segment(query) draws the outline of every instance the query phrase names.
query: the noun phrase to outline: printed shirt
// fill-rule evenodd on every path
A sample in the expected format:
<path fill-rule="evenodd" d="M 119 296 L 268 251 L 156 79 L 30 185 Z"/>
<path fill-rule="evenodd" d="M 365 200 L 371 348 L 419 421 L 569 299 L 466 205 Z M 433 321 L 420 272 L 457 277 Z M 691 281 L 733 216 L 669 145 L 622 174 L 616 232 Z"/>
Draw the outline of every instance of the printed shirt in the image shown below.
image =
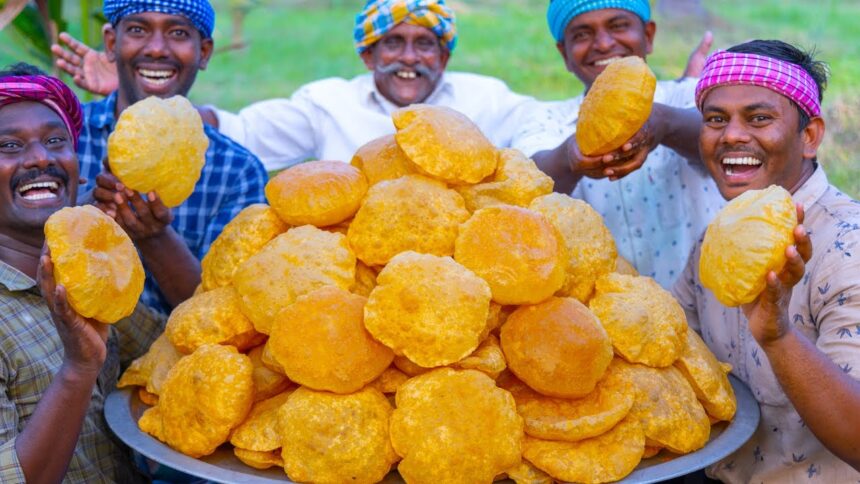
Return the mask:
<path fill-rule="evenodd" d="M 641 275 L 652 277 L 665 288 L 670 288 L 684 268 L 686 257 L 696 240 L 722 206 L 724 201 L 707 171 L 699 162 L 689 161 L 667 147 L 660 145 L 650 153 L 642 167 L 618 181 L 584 178 L 578 183 L 571 196 L 587 201 L 603 218 L 615 240 L 619 255 L 631 262 Z M 539 151 L 556 148 L 575 132 L 579 112 L 584 95 L 569 100 L 542 104 L 535 107 L 528 120 L 515 135 L 513 146 L 530 156 Z M 686 78 L 681 81 L 659 81 L 655 91 L 654 102 L 680 108 L 694 108 L 695 79 Z"/>
<path fill-rule="evenodd" d="M 192 195 L 179 206 L 172 209 L 174 217 L 172 226 L 185 242 L 195 257 L 201 259 L 227 223 L 248 205 L 265 202 L 264 189 L 268 177 L 258 159 L 247 150 L 209 126 L 204 126 L 205 133 L 209 139 L 209 146 L 206 153 L 206 161 Z M 107 156 L 107 141 L 116 124 L 115 111 L 117 93 L 115 92 L 103 100 L 84 104 L 85 120 L 78 149 L 81 176 L 88 181 L 79 190 L 80 195 L 94 189 L 96 176 L 103 170 L 102 160 Z M 166 314 L 170 312 L 170 307 L 151 275 L 147 272 L 145 286 L 141 301 L 149 307 Z"/>
<path fill-rule="evenodd" d="M 711 291 L 702 287 L 699 275 L 700 240 L 694 248 L 682 277 L 672 291 L 686 312 L 689 325 L 698 331 L 719 360 L 730 363 L 733 367 L 732 373 L 749 386 L 761 408 L 761 423 L 750 441 L 733 454 L 708 470 L 710 474 L 726 482 L 833 483 L 860 482 L 860 474 L 828 451 L 805 425 L 779 384 L 764 352 L 750 333 L 747 321 L 741 309 L 725 307 L 718 302 Z M 822 168 L 818 167 L 813 174 L 793 195 L 793 200 L 805 207 L 804 226 L 810 235 L 814 254 L 807 265 L 805 277 L 794 287 L 789 306 L 789 316 L 796 329 L 845 372 L 855 378 L 860 378 L 860 204 L 830 185 Z"/>
<path fill-rule="evenodd" d="M 38 290 L 35 281 L 0 260 L 0 376 L 0 482 L 21 483 L 25 481 L 15 448 L 16 437 L 23 431 L 41 399 L 62 365 L 64 350 L 48 309 Z M 104 399 L 115 387 L 120 369 L 145 352 L 153 341 L 163 331 L 165 321 L 140 304 L 131 316 L 111 326 L 107 343 L 108 356 L 93 391 L 90 403 L 64 482 L 80 483 L 137 482 L 143 478 L 135 469 L 128 449 L 116 441 L 108 428 L 103 415 Z"/>
<path fill-rule="evenodd" d="M 349 162 L 359 147 L 379 137 L 396 132 L 390 115 L 399 108 L 388 100 L 377 90 L 372 74 L 367 73 L 351 79 L 331 78 L 309 83 L 301 88 L 289 99 L 275 99 L 258 102 L 243 109 L 237 114 L 216 110 L 220 131 L 245 146 L 258 156 L 269 171 L 285 168 L 309 159 L 322 159 Z M 437 87 L 423 103 L 452 108 L 468 116 L 497 147 L 510 147 L 512 137 L 533 99 L 513 92 L 499 79 L 467 73 L 446 72 Z"/>

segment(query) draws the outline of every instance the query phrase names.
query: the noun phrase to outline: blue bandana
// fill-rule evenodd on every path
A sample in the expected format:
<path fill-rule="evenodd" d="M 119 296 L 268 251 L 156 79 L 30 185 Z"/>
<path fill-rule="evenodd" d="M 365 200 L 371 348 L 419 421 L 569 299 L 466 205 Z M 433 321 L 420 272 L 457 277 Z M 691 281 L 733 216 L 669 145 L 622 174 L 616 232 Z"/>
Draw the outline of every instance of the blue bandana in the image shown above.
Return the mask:
<path fill-rule="evenodd" d="M 215 12 L 208 0 L 104 0 L 103 11 L 104 15 L 111 24 L 115 26 L 123 18 L 129 15 L 145 12 L 155 12 L 183 16 L 189 19 L 200 32 L 203 38 L 211 38 L 214 29 L 215 19 Z"/>
<path fill-rule="evenodd" d="M 565 29 L 571 20 L 581 14 L 594 10 L 614 8 L 631 11 L 646 22 L 650 20 L 650 6 L 648 0 L 550 0 L 547 15 L 547 20 L 550 31 L 557 42 L 561 42 L 563 38 Z"/>

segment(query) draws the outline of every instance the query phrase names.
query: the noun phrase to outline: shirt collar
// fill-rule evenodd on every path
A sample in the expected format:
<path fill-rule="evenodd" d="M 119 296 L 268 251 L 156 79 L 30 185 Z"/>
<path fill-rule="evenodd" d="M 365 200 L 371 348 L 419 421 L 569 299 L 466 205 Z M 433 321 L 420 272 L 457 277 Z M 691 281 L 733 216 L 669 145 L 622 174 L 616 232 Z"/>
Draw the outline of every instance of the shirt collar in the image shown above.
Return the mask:
<path fill-rule="evenodd" d="M 368 102 L 381 108 L 384 113 L 390 115 L 400 107 L 396 105 L 382 95 L 379 91 L 373 78 L 373 73 L 364 75 L 364 86 L 365 96 Z M 455 88 L 446 72 L 443 72 L 442 78 L 433 91 L 424 102 L 427 104 L 439 104 L 439 98 L 446 94 L 454 96 L 455 92 Z"/>
<path fill-rule="evenodd" d="M 813 174 L 791 195 L 794 202 L 802 204 L 805 209 L 807 209 L 820 199 L 829 187 L 829 183 L 826 175 L 820 165 L 816 163 Z"/>
<path fill-rule="evenodd" d="M 23 291 L 31 289 L 36 286 L 36 282 L 28 276 L 24 274 L 10 265 L 0 260 L 0 285 L 4 286 L 10 291 Z"/>
<path fill-rule="evenodd" d="M 114 91 L 104 99 L 87 103 L 86 106 L 88 108 L 87 121 L 92 127 L 99 129 L 105 129 L 103 128 L 113 129 L 116 121 L 115 110 L 117 99 L 117 91 Z"/>

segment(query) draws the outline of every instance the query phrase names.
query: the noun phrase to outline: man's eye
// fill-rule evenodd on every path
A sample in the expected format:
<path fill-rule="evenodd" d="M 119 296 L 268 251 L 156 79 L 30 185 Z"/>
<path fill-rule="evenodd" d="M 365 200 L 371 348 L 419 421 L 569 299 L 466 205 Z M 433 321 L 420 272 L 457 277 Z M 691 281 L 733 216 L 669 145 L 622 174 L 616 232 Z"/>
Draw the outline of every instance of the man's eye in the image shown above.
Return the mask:
<path fill-rule="evenodd" d="M 711 124 L 717 124 L 722 123 L 726 120 L 721 116 L 709 116 L 705 118 L 705 122 Z"/>
<path fill-rule="evenodd" d="M 588 33 L 580 31 L 581 32 L 576 32 L 572 34 L 570 38 L 571 40 L 576 42 L 585 40 L 589 37 Z"/>
<path fill-rule="evenodd" d="M 183 29 L 176 29 L 171 32 L 171 35 L 175 37 L 186 38 L 190 36 L 190 34 L 187 30 Z"/>
<path fill-rule="evenodd" d="M 758 123 L 766 122 L 770 120 L 770 116 L 764 115 L 755 115 L 752 117 L 752 121 Z"/>
<path fill-rule="evenodd" d="M 143 32 L 142 28 L 138 26 L 129 26 L 126 31 L 128 33 L 135 34 L 139 34 Z"/>
<path fill-rule="evenodd" d="M 619 22 L 611 24 L 610 28 L 614 30 L 625 30 L 628 28 L 630 24 L 626 22 Z"/>
<path fill-rule="evenodd" d="M 54 136 L 56 137 L 52 137 L 47 140 L 47 144 L 51 145 L 55 145 L 60 143 L 64 143 L 66 140 L 66 138 L 59 136 Z"/>
<path fill-rule="evenodd" d="M 11 150 L 16 148 L 20 145 L 18 143 L 11 141 L 2 141 L 4 142 L 0 142 L 0 149 L 7 150 Z"/>

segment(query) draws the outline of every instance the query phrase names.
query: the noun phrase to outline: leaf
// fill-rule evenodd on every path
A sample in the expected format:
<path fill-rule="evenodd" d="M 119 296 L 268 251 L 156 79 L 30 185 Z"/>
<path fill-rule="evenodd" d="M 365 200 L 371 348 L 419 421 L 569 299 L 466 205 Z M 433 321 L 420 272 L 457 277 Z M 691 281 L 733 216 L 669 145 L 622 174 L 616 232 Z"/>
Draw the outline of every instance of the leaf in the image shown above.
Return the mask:
<path fill-rule="evenodd" d="M 29 47 L 33 50 L 41 57 L 47 59 L 49 63 L 51 58 L 50 47 L 50 37 L 46 31 L 40 15 L 37 9 L 32 5 L 27 5 L 13 21 L 11 25 L 19 34 L 29 42 Z"/>
<path fill-rule="evenodd" d="M 1 30 L 11 23 L 27 5 L 28 0 L 6 0 L 0 9 L 0 30 Z"/>

